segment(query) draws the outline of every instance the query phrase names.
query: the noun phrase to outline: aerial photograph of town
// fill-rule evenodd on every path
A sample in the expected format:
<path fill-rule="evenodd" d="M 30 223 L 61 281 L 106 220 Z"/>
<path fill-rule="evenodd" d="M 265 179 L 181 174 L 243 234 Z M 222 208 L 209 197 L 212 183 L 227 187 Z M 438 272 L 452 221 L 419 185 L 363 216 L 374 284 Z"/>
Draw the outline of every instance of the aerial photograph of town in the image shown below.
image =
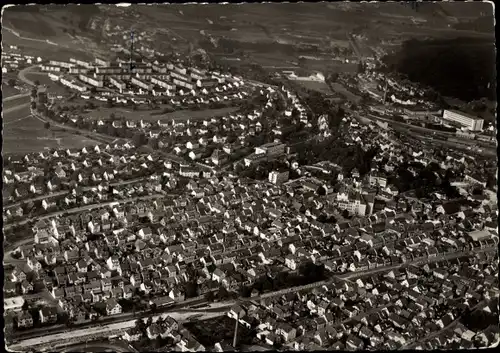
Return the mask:
<path fill-rule="evenodd" d="M 11 5 L 2 7 L 2 144 L 4 347 L 8 352 L 154 352 L 434 350 L 492 348 L 500 342 L 499 311 L 495 16 L 493 2 L 354 2 L 205 4 Z"/>

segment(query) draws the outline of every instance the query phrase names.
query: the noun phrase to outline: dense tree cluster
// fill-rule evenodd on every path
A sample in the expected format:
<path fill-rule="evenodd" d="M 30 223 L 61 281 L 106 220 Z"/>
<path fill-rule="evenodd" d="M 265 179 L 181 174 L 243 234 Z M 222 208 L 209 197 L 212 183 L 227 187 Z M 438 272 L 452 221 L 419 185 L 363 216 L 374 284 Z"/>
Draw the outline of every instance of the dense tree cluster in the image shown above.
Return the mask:
<path fill-rule="evenodd" d="M 299 265 L 298 272 L 297 274 L 287 272 L 269 273 L 259 279 L 250 287 L 241 289 L 241 294 L 248 296 L 251 292 L 251 290 L 255 289 L 261 293 L 271 291 L 275 291 L 291 287 L 305 285 L 327 279 L 329 274 L 323 265 L 317 265 L 309 261 Z"/>
<path fill-rule="evenodd" d="M 339 137 L 340 133 L 321 141 L 313 140 L 298 147 L 297 149 L 299 164 L 313 164 L 320 161 L 329 161 L 342 167 L 344 171 L 349 172 L 356 168 L 364 176 L 371 168 L 372 159 L 379 150 L 375 147 L 365 152 L 359 145 L 348 145 Z"/>

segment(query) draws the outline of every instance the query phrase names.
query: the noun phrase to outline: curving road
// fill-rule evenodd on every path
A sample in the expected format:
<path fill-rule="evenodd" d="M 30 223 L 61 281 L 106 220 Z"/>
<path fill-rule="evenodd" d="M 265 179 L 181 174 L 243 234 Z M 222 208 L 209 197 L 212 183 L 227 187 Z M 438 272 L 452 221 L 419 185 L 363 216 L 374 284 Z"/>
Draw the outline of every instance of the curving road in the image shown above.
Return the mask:
<path fill-rule="evenodd" d="M 32 65 L 19 71 L 18 76 L 19 79 L 25 83 L 31 86 L 35 86 L 35 85 L 34 81 L 29 80 L 25 75 L 34 68 L 39 67 L 39 65 Z"/>

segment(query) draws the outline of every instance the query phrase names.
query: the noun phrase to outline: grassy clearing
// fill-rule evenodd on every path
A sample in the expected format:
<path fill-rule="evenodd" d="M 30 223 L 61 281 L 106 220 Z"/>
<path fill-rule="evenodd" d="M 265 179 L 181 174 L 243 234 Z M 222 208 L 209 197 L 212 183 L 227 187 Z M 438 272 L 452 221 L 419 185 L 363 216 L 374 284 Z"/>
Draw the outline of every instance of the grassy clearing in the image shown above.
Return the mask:
<path fill-rule="evenodd" d="M 124 116 L 126 120 L 140 121 L 141 119 L 145 121 L 155 121 L 159 120 L 163 121 L 176 120 L 185 120 L 189 119 L 194 120 L 201 120 L 224 115 L 229 114 L 237 110 L 237 107 L 232 107 L 217 109 L 209 109 L 196 111 L 190 110 L 181 110 L 170 113 L 159 115 L 151 115 L 152 111 L 141 111 L 139 110 L 135 111 L 122 108 L 107 108 L 103 107 L 87 113 L 84 115 L 96 119 L 106 119 L 113 113 L 117 116 Z"/>
<path fill-rule="evenodd" d="M 226 341 L 227 343 L 232 344 L 232 340 L 234 335 L 235 320 L 223 315 L 222 317 L 191 323 L 185 323 L 184 325 L 196 338 L 201 344 L 207 347 L 211 346 L 216 342 Z M 249 345 L 255 342 L 254 335 L 251 331 L 239 323 L 238 332 L 238 340 L 239 344 Z"/>
<path fill-rule="evenodd" d="M 2 84 L 2 96 L 5 98 L 16 95 L 21 93 L 21 92 L 13 87 L 6 84 Z M 4 108 L 5 110 L 5 107 Z"/>
<path fill-rule="evenodd" d="M 307 89 L 313 90 L 316 91 L 323 93 L 327 95 L 331 95 L 333 93 L 329 88 L 327 84 L 323 82 L 309 81 L 295 81 L 299 84 Z"/>
<path fill-rule="evenodd" d="M 75 135 L 65 132 L 48 130 L 44 128 L 44 123 L 36 118 L 29 116 L 29 110 L 23 109 L 4 116 L 3 133 L 3 153 L 7 155 L 10 154 L 23 154 L 37 152 L 53 148 L 82 148 L 85 146 L 94 145 L 98 143 L 83 136 Z"/>
<path fill-rule="evenodd" d="M 30 102 L 30 97 L 22 97 L 8 101 L 3 101 L 2 104 L 2 109 L 5 110 L 9 109 L 13 107 L 25 104 Z M 17 92 L 16 94 L 20 93 L 16 91 L 18 90 L 14 90 Z M 14 96 L 15 94 L 11 94 L 11 96 Z M 3 86 L 2 89 L 3 90 Z M 3 95 L 3 91 L 2 92 Z"/>
<path fill-rule="evenodd" d="M 58 95 L 69 95 L 69 91 L 61 84 L 57 82 L 52 81 L 48 76 L 47 74 L 39 72 L 35 73 L 28 73 L 24 76 L 30 80 L 34 81 L 38 80 L 39 81 L 41 85 L 46 85 L 48 89 L 49 92 Z"/>

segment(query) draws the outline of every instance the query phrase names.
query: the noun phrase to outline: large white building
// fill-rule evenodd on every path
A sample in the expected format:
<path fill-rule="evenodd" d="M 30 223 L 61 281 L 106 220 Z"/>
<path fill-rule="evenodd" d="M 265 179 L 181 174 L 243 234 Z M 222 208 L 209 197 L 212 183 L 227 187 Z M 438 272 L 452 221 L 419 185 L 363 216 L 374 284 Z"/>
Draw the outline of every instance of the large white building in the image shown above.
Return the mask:
<path fill-rule="evenodd" d="M 472 131 L 479 131 L 483 129 L 484 120 L 480 118 L 469 115 L 468 114 L 453 110 L 444 110 L 443 119 L 446 120 L 456 122 L 462 125 Z"/>
<path fill-rule="evenodd" d="M 4 310 L 7 311 L 11 311 L 9 310 L 15 311 L 19 311 L 21 310 L 25 300 L 20 296 L 16 297 L 4 298 Z"/>
<path fill-rule="evenodd" d="M 338 192 L 336 199 L 337 207 L 343 210 L 347 210 L 348 212 L 353 213 L 359 216 L 365 216 L 367 212 L 367 207 L 369 214 L 371 208 L 363 198 L 361 194 L 357 193 L 353 195 L 349 195 L 349 193 L 343 192 Z"/>
<path fill-rule="evenodd" d="M 288 181 L 289 175 L 289 171 L 280 172 L 276 171 L 272 171 L 271 173 L 270 171 L 268 178 L 270 183 L 275 184 L 280 184 L 284 182 Z"/>

